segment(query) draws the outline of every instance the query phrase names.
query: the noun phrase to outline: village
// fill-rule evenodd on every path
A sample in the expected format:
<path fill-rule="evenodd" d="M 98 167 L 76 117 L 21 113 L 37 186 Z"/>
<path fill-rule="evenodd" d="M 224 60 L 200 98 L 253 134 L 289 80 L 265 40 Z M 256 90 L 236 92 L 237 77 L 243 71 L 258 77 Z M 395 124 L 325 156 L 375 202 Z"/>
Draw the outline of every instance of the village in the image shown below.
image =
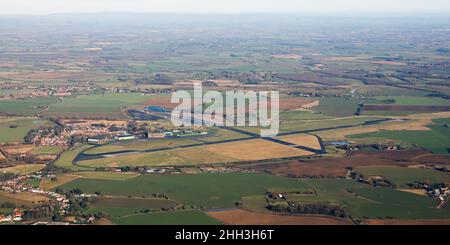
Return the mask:
<path fill-rule="evenodd" d="M 47 197 L 50 201 L 47 202 L 41 201 L 35 204 L 39 205 L 50 206 L 53 213 L 57 214 L 59 218 L 55 220 L 55 214 L 51 220 L 49 220 L 48 213 L 45 220 L 35 218 L 29 213 L 38 212 L 40 209 L 21 206 L 18 206 L 12 203 L 2 203 L 0 210 L 11 209 L 7 214 L 0 212 L 0 223 L 7 224 L 20 223 L 34 225 L 68 225 L 93 224 L 100 215 L 94 214 L 81 215 L 73 212 L 71 208 L 72 198 L 79 198 L 86 201 L 94 197 L 101 195 L 100 193 L 92 194 L 86 194 L 82 193 L 78 190 L 74 190 L 67 192 L 57 189 L 53 191 L 43 189 L 39 186 L 29 185 L 30 181 L 35 180 L 39 182 L 45 179 L 49 180 L 56 179 L 59 173 L 48 171 L 39 171 L 32 174 L 22 175 L 6 181 L 0 181 L 0 191 L 6 193 L 13 195 L 28 194 L 35 196 Z M 184 167 L 136 168 L 137 169 L 121 168 L 109 168 L 101 169 L 101 171 L 122 172 L 134 171 L 140 174 L 162 174 L 166 175 L 177 174 L 190 174 L 213 173 L 217 174 L 232 173 L 255 173 L 255 170 L 247 170 L 233 166 L 221 165 L 210 165 L 208 166 Z"/>
<path fill-rule="evenodd" d="M 27 181 L 31 179 L 40 180 L 43 178 L 55 178 L 56 175 L 39 171 L 33 174 L 18 176 L 12 179 L 0 183 L 0 187 L 3 192 L 14 194 L 26 193 L 46 197 L 51 201 L 38 203 L 40 205 L 46 206 L 60 217 L 64 217 L 64 219 L 43 221 L 38 219 L 34 220 L 32 212 L 39 212 L 39 208 L 26 208 L 22 206 L 18 207 L 12 203 L 3 203 L 2 207 L 12 208 L 14 210 L 9 214 L 0 214 L 0 223 L 16 223 L 37 224 L 41 225 L 48 224 L 52 224 L 54 220 L 59 224 L 87 224 L 92 223 L 95 219 L 94 215 L 86 218 L 82 217 L 75 217 L 70 214 L 71 201 L 68 196 L 74 194 L 63 193 L 55 191 L 44 190 L 38 187 L 28 184 Z M 81 193 L 78 194 L 73 195 L 78 198 L 88 198 L 92 196 Z"/>

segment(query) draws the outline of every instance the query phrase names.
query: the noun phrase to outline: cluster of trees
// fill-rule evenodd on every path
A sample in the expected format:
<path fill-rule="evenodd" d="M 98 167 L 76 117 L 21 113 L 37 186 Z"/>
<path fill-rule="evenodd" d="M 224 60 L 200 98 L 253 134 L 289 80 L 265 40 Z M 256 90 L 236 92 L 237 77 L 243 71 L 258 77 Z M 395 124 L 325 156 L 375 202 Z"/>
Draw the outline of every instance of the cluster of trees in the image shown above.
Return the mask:
<path fill-rule="evenodd" d="M 161 198 L 168 199 L 168 195 L 165 193 L 154 193 L 151 195 L 155 198 Z"/>
<path fill-rule="evenodd" d="M 43 206 L 36 207 L 32 209 L 24 211 L 24 215 L 23 218 L 29 220 L 39 219 L 41 218 L 52 217 L 55 215 L 55 211 L 56 211 L 54 207 L 49 205 L 41 205 Z"/>
<path fill-rule="evenodd" d="M 357 116 L 360 116 L 362 112 L 364 107 L 364 103 L 362 102 L 360 103 L 359 103 L 355 113 L 353 113 Z"/>
<path fill-rule="evenodd" d="M 134 82 L 137 84 L 152 84 L 171 85 L 173 82 L 173 80 L 169 77 L 163 74 L 156 74 L 153 76 L 145 76 L 134 79 Z"/>
<path fill-rule="evenodd" d="M 54 191 L 60 194 L 63 194 L 68 198 L 69 202 L 69 209 L 67 210 L 68 214 L 72 215 L 81 216 L 89 207 L 89 202 L 88 198 L 84 197 L 80 197 L 80 195 L 84 193 L 78 188 L 73 189 L 66 192 L 65 193 L 63 189 L 58 188 Z"/>
<path fill-rule="evenodd" d="M 15 177 L 15 175 L 11 173 L 0 173 L 0 181 L 6 181 L 11 179 Z"/>
<path fill-rule="evenodd" d="M 31 129 L 28 133 L 24 138 L 24 142 L 29 144 L 33 143 L 33 139 L 37 136 L 44 137 L 48 135 L 54 134 L 57 138 L 58 137 L 61 135 L 62 131 L 62 127 L 58 125 L 57 125 L 53 127 L 43 127 L 36 129 Z"/>
<path fill-rule="evenodd" d="M 73 147 L 74 146 L 78 143 L 87 143 L 89 137 L 88 136 L 80 135 L 73 135 L 69 137 L 68 143 L 69 147 Z"/>
<path fill-rule="evenodd" d="M 16 207 L 14 203 L 6 202 L 0 204 L 0 208 L 14 208 Z"/>
<path fill-rule="evenodd" d="M 395 104 L 396 102 L 396 100 L 394 99 L 389 98 L 391 99 L 386 99 L 381 102 L 384 104 Z"/>
<path fill-rule="evenodd" d="M 290 203 L 283 202 L 281 203 L 270 203 L 266 208 L 270 210 L 276 212 L 281 212 L 295 214 L 314 214 L 327 215 L 342 218 L 346 218 L 350 217 L 349 213 L 345 210 L 335 205 L 322 204 L 318 203 L 310 204 Z"/>
<path fill-rule="evenodd" d="M 239 77 L 238 78 L 239 82 L 244 84 L 255 85 L 259 84 L 264 81 L 263 79 L 255 74 L 243 74 Z"/>

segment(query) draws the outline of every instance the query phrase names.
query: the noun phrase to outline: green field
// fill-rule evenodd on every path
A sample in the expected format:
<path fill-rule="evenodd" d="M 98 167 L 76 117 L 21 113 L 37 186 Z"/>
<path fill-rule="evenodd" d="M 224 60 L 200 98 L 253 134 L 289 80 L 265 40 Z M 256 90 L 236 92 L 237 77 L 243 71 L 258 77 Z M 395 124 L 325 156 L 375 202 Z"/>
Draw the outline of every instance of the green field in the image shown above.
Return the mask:
<path fill-rule="evenodd" d="M 18 165 L 11 167 L 6 168 L 2 168 L 1 167 L 0 172 L 7 173 L 23 175 L 34 173 L 43 169 L 46 166 L 43 164 L 21 164 L 23 165 Z"/>
<path fill-rule="evenodd" d="M 372 200 L 374 202 L 361 205 L 355 205 L 350 208 L 352 214 L 358 217 L 377 218 L 415 219 L 446 219 L 450 218 L 450 213 L 444 209 L 436 209 L 438 202 L 428 197 L 418 195 L 395 190 L 386 188 L 364 188 L 362 189 L 351 190 L 362 197 Z"/>
<path fill-rule="evenodd" d="M 138 214 L 145 210 L 146 209 L 140 208 L 120 207 L 92 207 L 87 210 L 87 213 L 92 214 L 100 213 L 108 215 L 111 218 L 119 218 L 124 216 L 128 216 L 134 214 Z"/>
<path fill-rule="evenodd" d="M 370 121 L 383 119 L 385 117 L 377 116 L 362 116 L 358 117 L 354 116 L 338 118 L 327 118 L 315 120 L 294 120 L 280 121 L 280 133 L 294 131 L 313 130 L 327 128 L 332 128 L 342 126 L 356 126 L 364 123 Z M 256 133 L 260 133 L 261 127 L 235 127 L 245 131 Z"/>
<path fill-rule="evenodd" d="M 102 158 L 82 161 L 78 162 L 79 166 L 88 168 L 111 167 L 111 166 L 120 167 L 129 166 L 127 167 L 136 166 L 157 166 L 180 165 L 195 165 L 194 163 L 176 155 L 175 154 L 175 150 L 167 150 L 167 151 L 144 153 L 140 153 L 129 155 L 121 155 L 116 157 Z"/>
<path fill-rule="evenodd" d="M 85 168 L 76 166 L 73 165 L 72 162 L 80 152 L 92 146 L 87 145 L 83 145 L 75 149 L 68 150 L 62 153 L 59 158 L 52 164 L 57 167 L 75 171 L 84 170 L 89 170 L 89 168 Z"/>
<path fill-rule="evenodd" d="M 111 197 L 97 197 L 90 200 L 88 213 L 94 214 L 97 213 L 107 214 L 109 218 L 119 218 L 126 217 L 131 215 L 142 214 L 152 212 L 160 212 L 163 208 L 168 209 L 178 206 L 178 203 L 173 201 L 164 199 L 146 198 Z"/>
<path fill-rule="evenodd" d="M 177 202 L 171 200 L 152 198 L 139 198 L 117 197 L 95 197 L 90 199 L 90 203 L 93 207 L 97 207 L 120 208 L 120 207 L 127 208 L 136 208 L 154 210 L 160 211 L 160 209 L 165 208 L 172 208 L 178 206 Z"/>
<path fill-rule="evenodd" d="M 421 91 L 413 89 L 402 88 L 389 86 L 378 85 L 376 86 L 372 86 L 365 88 L 366 92 L 362 93 L 365 95 L 369 97 L 386 96 L 392 97 L 399 96 L 426 96 L 428 93 L 424 91 Z"/>
<path fill-rule="evenodd" d="M 401 141 L 407 143 L 412 144 L 431 151 L 438 154 L 448 154 L 450 147 L 450 129 L 447 127 L 439 125 L 431 125 L 427 126 L 432 130 L 426 131 L 410 131 L 406 130 L 402 131 L 387 131 L 383 130 L 378 132 L 362 134 L 354 135 L 350 135 L 349 138 L 359 139 L 370 138 L 385 140 L 385 139 Z"/>
<path fill-rule="evenodd" d="M 144 150 L 160 148 L 180 146 L 183 145 L 198 144 L 201 143 L 193 139 L 187 138 L 181 138 L 183 139 L 177 138 L 172 139 L 168 138 L 166 139 L 158 139 L 146 141 L 142 140 L 137 140 L 122 142 L 117 142 L 97 147 L 90 149 L 85 152 L 87 154 L 98 154 L 112 152 L 127 150 Z"/>
<path fill-rule="evenodd" d="M 118 225 L 220 225 L 221 223 L 205 214 L 199 211 L 181 211 L 177 212 L 151 213 L 143 214 L 139 214 L 127 216 L 128 217 L 114 218 L 111 220 Z"/>
<path fill-rule="evenodd" d="M 197 207 L 214 208 L 233 207 L 242 197 L 247 196 L 264 195 L 267 188 L 284 188 L 307 189 L 307 187 L 296 180 L 264 174 L 246 174 L 235 173 L 231 174 L 200 174 L 160 175 L 144 175 L 124 181 L 116 181 L 79 179 L 61 186 L 64 190 L 79 188 L 86 193 L 92 193 L 99 191 L 107 195 L 120 196 L 150 196 L 155 193 L 166 193 L 168 197 L 187 205 L 194 205 Z"/>
<path fill-rule="evenodd" d="M 288 200 L 310 203 L 328 203 L 340 205 L 350 212 L 353 217 L 362 218 L 386 218 L 409 219 L 431 219 L 429 218 L 441 219 L 450 218 L 450 213 L 443 209 L 437 209 L 438 202 L 431 198 L 387 188 L 377 188 L 357 183 L 351 180 L 337 179 L 304 179 L 301 181 L 316 190 L 317 196 L 288 196 Z"/>
<path fill-rule="evenodd" d="M 111 172 L 91 171 L 86 171 L 84 172 L 77 172 L 76 175 L 86 179 L 110 180 L 127 180 L 139 176 L 139 174 L 134 172 Z"/>
<path fill-rule="evenodd" d="M 31 151 L 33 152 L 31 153 L 38 154 L 51 154 L 55 155 L 60 153 L 65 149 L 61 146 L 40 146 Z"/>
<path fill-rule="evenodd" d="M 415 182 L 424 182 L 432 184 L 439 183 L 450 183 L 450 175 L 446 173 L 431 169 L 412 168 L 396 167 L 369 166 L 365 167 L 356 168 L 355 170 L 361 173 L 366 177 L 373 176 L 381 176 L 387 179 L 397 185 L 405 187 L 407 184 L 411 184 Z"/>
<path fill-rule="evenodd" d="M 283 121 L 303 120 L 311 120 L 326 119 L 331 117 L 324 115 L 320 113 L 315 113 L 307 111 L 293 110 L 290 111 L 280 112 L 280 120 Z"/>
<path fill-rule="evenodd" d="M 324 98 L 320 99 L 320 103 L 319 106 L 313 108 L 314 111 L 319 112 L 326 115 L 339 117 L 352 116 L 353 116 L 357 109 L 358 105 L 361 102 L 358 100 L 353 98 L 333 97 L 326 97 L 328 98 Z"/>
<path fill-rule="evenodd" d="M 287 132 L 297 130 L 310 130 L 326 128 L 330 128 L 342 126 L 349 126 L 358 125 L 370 121 L 381 119 L 383 118 L 378 117 L 367 117 L 361 116 L 363 117 L 355 117 L 341 118 L 331 119 L 313 120 L 309 121 L 305 120 L 295 121 L 291 121 L 283 122 L 280 126 L 280 131 Z"/>
<path fill-rule="evenodd" d="M 134 104 L 138 104 L 147 100 L 152 97 L 149 95 L 145 95 L 134 93 L 107 93 L 103 94 L 96 94 L 82 95 L 74 97 L 70 97 L 63 99 L 63 103 L 51 104 L 49 112 L 66 112 L 95 113 L 116 112 L 120 112 L 121 108 Z"/>
<path fill-rule="evenodd" d="M 30 179 L 26 181 L 25 184 L 29 185 L 35 188 L 39 188 L 40 184 L 40 179 Z"/>
<path fill-rule="evenodd" d="M 0 100 L 0 112 L 15 115 L 30 116 L 34 116 L 38 112 L 43 110 L 36 107 L 41 106 L 48 106 L 51 104 L 57 103 L 57 97 L 40 97 L 42 98 L 37 98 L 18 100 Z"/>
<path fill-rule="evenodd" d="M 197 138 L 198 141 L 205 142 L 217 142 L 229 140 L 234 139 L 248 138 L 248 136 L 235 132 L 223 129 L 217 129 L 213 128 L 209 130 L 208 131 L 208 135 L 206 136 L 202 136 Z"/>
<path fill-rule="evenodd" d="M 0 120 L 0 143 L 7 143 L 22 142 L 27 134 L 31 129 L 35 129 L 41 127 L 46 127 L 54 125 L 51 122 L 44 120 L 33 118 L 5 118 Z"/>
<path fill-rule="evenodd" d="M 122 109 L 128 106 L 137 105 L 146 101 L 151 98 L 151 95 L 143 95 L 139 93 L 106 93 L 102 94 L 98 93 L 99 94 L 93 94 L 73 96 L 65 98 L 60 102 L 51 104 L 48 111 L 43 112 L 44 116 L 81 117 L 92 118 L 100 117 L 107 118 L 123 118 L 126 116 L 122 113 Z"/>
<path fill-rule="evenodd" d="M 449 106 L 450 104 L 449 100 L 444 99 L 440 98 L 430 97 L 408 96 L 377 96 L 373 98 L 375 99 L 374 103 L 368 103 L 371 104 L 382 104 L 383 101 L 390 100 L 395 100 L 394 105 L 414 105 L 421 106 L 419 105 L 430 106 Z"/>
<path fill-rule="evenodd" d="M 436 124 L 443 125 L 448 125 L 446 126 L 450 125 L 450 118 L 441 118 L 439 119 L 435 119 L 432 121 Z"/>

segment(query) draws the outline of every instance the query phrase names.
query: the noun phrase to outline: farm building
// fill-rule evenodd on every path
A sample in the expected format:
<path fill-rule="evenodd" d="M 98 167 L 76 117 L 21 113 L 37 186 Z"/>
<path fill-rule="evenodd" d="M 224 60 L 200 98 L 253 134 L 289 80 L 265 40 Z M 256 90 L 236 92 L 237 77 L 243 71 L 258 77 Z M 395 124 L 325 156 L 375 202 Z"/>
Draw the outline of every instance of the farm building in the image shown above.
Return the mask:
<path fill-rule="evenodd" d="M 88 144 L 96 145 L 100 145 L 105 144 L 109 142 L 109 140 L 106 136 L 103 135 L 94 137 L 88 139 Z"/>
<path fill-rule="evenodd" d="M 120 135 L 114 136 L 114 139 L 118 141 L 121 141 L 132 140 L 136 139 L 136 136 L 127 134 L 123 135 Z"/>

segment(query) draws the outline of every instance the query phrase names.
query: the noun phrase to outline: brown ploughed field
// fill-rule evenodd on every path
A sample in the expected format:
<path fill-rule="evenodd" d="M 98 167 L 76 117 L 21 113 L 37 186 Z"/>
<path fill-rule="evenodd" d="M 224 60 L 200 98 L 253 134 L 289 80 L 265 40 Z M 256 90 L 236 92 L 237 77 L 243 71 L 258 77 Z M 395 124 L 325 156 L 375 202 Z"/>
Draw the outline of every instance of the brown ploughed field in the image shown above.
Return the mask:
<path fill-rule="evenodd" d="M 238 209 L 236 210 L 232 210 L 212 212 L 208 212 L 208 215 L 222 222 L 227 225 L 347 225 L 352 224 L 348 221 L 328 216 L 314 215 L 306 215 L 292 216 L 272 214 L 264 213 L 252 212 L 245 210 Z"/>

